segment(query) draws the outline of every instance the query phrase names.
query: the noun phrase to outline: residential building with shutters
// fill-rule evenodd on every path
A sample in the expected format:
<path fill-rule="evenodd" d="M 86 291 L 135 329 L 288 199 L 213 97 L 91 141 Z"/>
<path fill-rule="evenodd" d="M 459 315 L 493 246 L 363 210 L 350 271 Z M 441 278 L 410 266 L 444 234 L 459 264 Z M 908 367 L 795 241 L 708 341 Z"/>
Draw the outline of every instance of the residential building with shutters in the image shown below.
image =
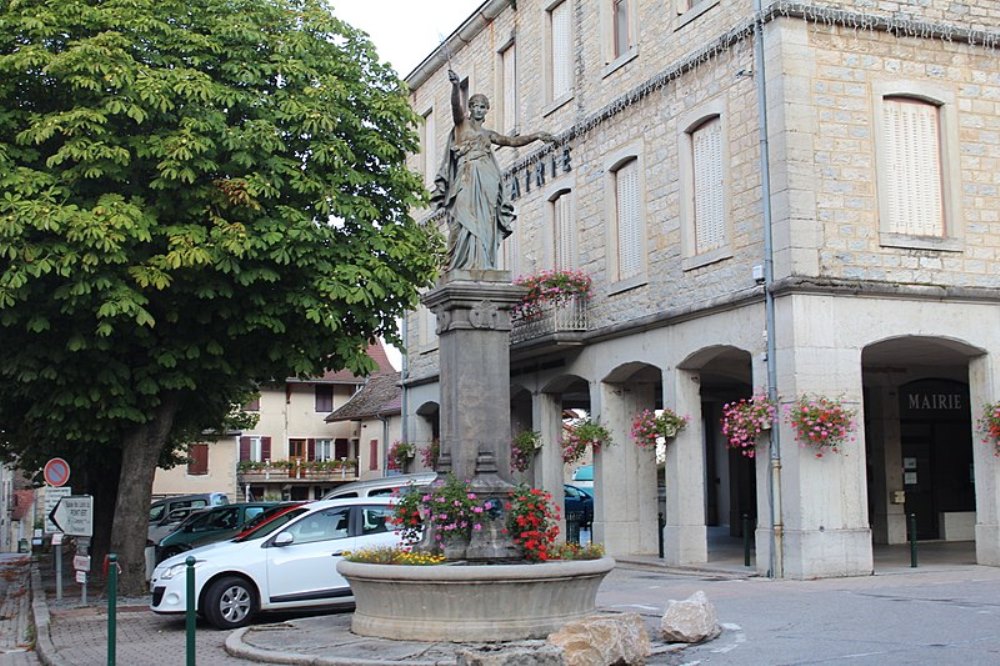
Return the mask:
<path fill-rule="evenodd" d="M 339 370 L 311 379 L 288 378 L 283 382 L 261 386 L 258 397 L 242 408 L 258 417 L 254 428 L 227 434 L 189 446 L 188 463 L 168 470 L 159 469 L 154 480 L 153 495 L 165 495 L 217 491 L 227 492 L 234 501 L 270 499 L 306 500 L 318 498 L 336 485 L 383 474 L 385 435 L 381 430 L 369 435 L 360 421 L 327 421 L 330 416 L 352 401 L 370 379 Z M 371 378 L 395 372 L 381 344 L 371 345 L 368 352 L 379 368 Z"/>
<path fill-rule="evenodd" d="M 748 520 L 756 570 L 796 578 L 871 574 L 875 549 L 907 540 L 907 516 L 915 514 L 917 539 L 967 540 L 980 564 L 1000 565 L 1000 460 L 976 428 L 985 404 L 1000 401 L 1000 9 L 996 0 L 762 0 L 759 12 L 748 0 L 487 0 L 407 77 L 413 108 L 423 117 L 420 152 L 410 162 L 432 184 L 451 128 L 449 65 L 462 77 L 462 94 L 484 92 L 494 101 L 485 125 L 506 133 L 548 131 L 560 139 L 555 146 L 494 147 L 518 215 L 513 235 L 501 247 L 501 267 L 517 277 L 559 267 L 583 270 L 594 280 L 590 298 L 561 303 L 534 319 L 513 321 L 510 388 L 513 430 L 540 431 L 544 444 L 523 478 L 560 498 L 567 474 L 558 444 L 566 410 L 583 410 L 610 430 L 615 443 L 594 456 L 595 536 L 614 555 L 659 555 L 675 566 L 710 562 L 713 535 L 740 537 Z M 404 437 L 421 447 L 437 436 L 439 399 L 436 316 L 422 307 L 406 319 Z M 802 396 L 832 398 L 854 413 L 854 430 L 837 454 L 800 445 L 786 415 Z M 777 421 L 750 458 L 728 447 L 719 422 L 725 404 L 772 391 L 779 399 Z M 664 408 L 689 417 L 688 426 L 666 445 L 664 464 L 630 438 L 631 421 L 640 410 Z M 436 210 L 413 211 L 427 224 L 443 221 Z"/>

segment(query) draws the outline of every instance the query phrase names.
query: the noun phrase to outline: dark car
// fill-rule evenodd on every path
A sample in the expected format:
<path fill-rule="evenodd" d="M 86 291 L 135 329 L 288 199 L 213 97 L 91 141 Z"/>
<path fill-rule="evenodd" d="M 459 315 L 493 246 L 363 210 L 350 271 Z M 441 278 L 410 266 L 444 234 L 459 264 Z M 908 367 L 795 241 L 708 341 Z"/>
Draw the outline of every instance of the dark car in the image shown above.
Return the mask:
<path fill-rule="evenodd" d="M 156 548 L 156 563 L 179 553 L 205 544 L 232 538 L 241 532 L 247 524 L 277 505 L 277 502 L 252 502 L 230 504 L 200 511 L 181 523 L 176 530 L 161 539 Z"/>
<path fill-rule="evenodd" d="M 567 520 L 571 520 L 574 516 L 578 517 L 578 524 L 581 526 L 588 526 L 593 522 L 594 508 L 594 500 L 590 489 L 564 484 L 564 514 Z"/>

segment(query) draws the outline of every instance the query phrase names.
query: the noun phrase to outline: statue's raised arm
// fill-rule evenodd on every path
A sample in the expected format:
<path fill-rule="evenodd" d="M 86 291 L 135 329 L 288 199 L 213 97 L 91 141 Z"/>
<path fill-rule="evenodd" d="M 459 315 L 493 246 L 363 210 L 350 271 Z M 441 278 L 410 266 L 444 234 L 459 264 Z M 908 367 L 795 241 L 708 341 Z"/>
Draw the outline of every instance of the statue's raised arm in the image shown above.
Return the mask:
<path fill-rule="evenodd" d="M 435 180 L 435 190 L 432 200 L 446 211 L 449 232 L 448 247 L 448 270 L 497 269 L 497 250 L 501 241 L 510 235 L 515 217 L 512 205 L 502 183 L 500 170 L 491 145 L 521 147 L 538 140 L 554 142 L 552 134 L 540 132 L 510 137 L 482 127 L 490 104 L 482 93 L 469 96 L 467 111 L 463 105 L 458 74 L 449 69 L 448 76 L 452 85 L 451 100 L 454 129 L 449 133 L 444 160 Z"/>

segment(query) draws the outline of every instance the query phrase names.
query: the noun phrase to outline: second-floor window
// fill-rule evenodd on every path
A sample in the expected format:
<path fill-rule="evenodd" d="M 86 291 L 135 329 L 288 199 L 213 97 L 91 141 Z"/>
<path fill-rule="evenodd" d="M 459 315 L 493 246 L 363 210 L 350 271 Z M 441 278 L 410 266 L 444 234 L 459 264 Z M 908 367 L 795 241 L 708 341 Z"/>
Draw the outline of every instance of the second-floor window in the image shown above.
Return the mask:
<path fill-rule="evenodd" d="M 435 148 L 436 135 L 435 120 L 433 109 L 428 109 L 423 115 L 423 123 L 421 127 L 421 150 L 423 171 L 425 183 L 428 189 L 432 189 L 438 166 Z"/>
<path fill-rule="evenodd" d="M 240 446 L 239 457 L 240 461 L 264 462 L 271 459 L 271 438 L 258 436 L 244 436 L 240 438 Z"/>
<path fill-rule="evenodd" d="M 563 190 L 557 194 L 555 198 L 551 200 L 553 248 L 553 268 L 558 269 L 573 269 L 576 265 L 576 221 L 573 213 L 572 194 L 571 190 Z"/>
<path fill-rule="evenodd" d="M 316 439 L 315 444 L 314 459 L 318 461 L 329 461 L 334 459 L 334 444 L 332 439 Z"/>
<path fill-rule="evenodd" d="M 705 122 L 691 133 L 694 225 L 695 229 L 695 254 L 701 254 L 722 247 L 726 242 L 726 229 L 724 211 L 724 193 L 722 147 L 722 118 L 716 117 Z"/>
<path fill-rule="evenodd" d="M 327 385 L 317 384 L 315 387 L 315 411 L 327 413 L 333 411 L 333 385 Z"/>
<path fill-rule="evenodd" d="M 616 59 L 626 54 L 631 49 L 630 10 L 630 4 L 631 0 L 612 0 L 613 38 L 613 57 Z"/>
<path fill-rule="evenodd" d="M 200 443 L 202 444 L 194 444 L 189 447 L 188 454 L 188 459 L 187 474 L 192 475 L 206 475 L 208 472 L 208 444 Z"/>
<path fill-rule="evenodd" d="M 498 92 L 500 104 L 499 114 L 501 131 L 508 134 L 514 134 L 517 130 L 517 109 L 516 48 L 512 42 L 500 52 L 500 83 Z"/>
<path fill-rule="evenodd" d="M 941 237 L 945 234 L 939 113 L 937 105 L 918 99 L 902 97 L 888 97 L 883 102 L 882 126 L 887 172 L 883 181 L 885 188 L 885 209 L 889 216 L 887 228 L 892 233 L 919 236 Z"/>
<path fill-rule="evenodd" d="M 642 251 L 639 181 L 638 160 L 633 158 L 623 163 L 614 171 L 615 193 L 615 231 L 617 239 L 617 281 L 625 280 L 639 275 L 641 271 Z"/>

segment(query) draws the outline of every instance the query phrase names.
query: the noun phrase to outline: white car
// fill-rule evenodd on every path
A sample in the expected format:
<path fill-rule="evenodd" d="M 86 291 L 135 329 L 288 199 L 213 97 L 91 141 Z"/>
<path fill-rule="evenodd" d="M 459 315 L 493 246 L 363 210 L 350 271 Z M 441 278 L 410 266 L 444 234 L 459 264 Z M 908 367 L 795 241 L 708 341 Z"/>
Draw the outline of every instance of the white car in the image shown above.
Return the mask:
<path fill-rule="evenodd" d="M 219 629 L 230 629 L 246 625 L 260 611 L 336 606 L 352 603 L 353 597 L 347 581 L 336 572 L 336 565 L 345 552 L 375 547 L 400 545 L 400 534 L 393 530 L 389 520 L 393 511 L 389 497 L 322 500 L 293 507 L 260 526 L 229 541 L 213 543 L 166 559 L 156 567 L 151 579 L 152 599 L 150 609 L 157 614 L 186 613 L 186 558 L 194 556 L 196 610 Z"/>

